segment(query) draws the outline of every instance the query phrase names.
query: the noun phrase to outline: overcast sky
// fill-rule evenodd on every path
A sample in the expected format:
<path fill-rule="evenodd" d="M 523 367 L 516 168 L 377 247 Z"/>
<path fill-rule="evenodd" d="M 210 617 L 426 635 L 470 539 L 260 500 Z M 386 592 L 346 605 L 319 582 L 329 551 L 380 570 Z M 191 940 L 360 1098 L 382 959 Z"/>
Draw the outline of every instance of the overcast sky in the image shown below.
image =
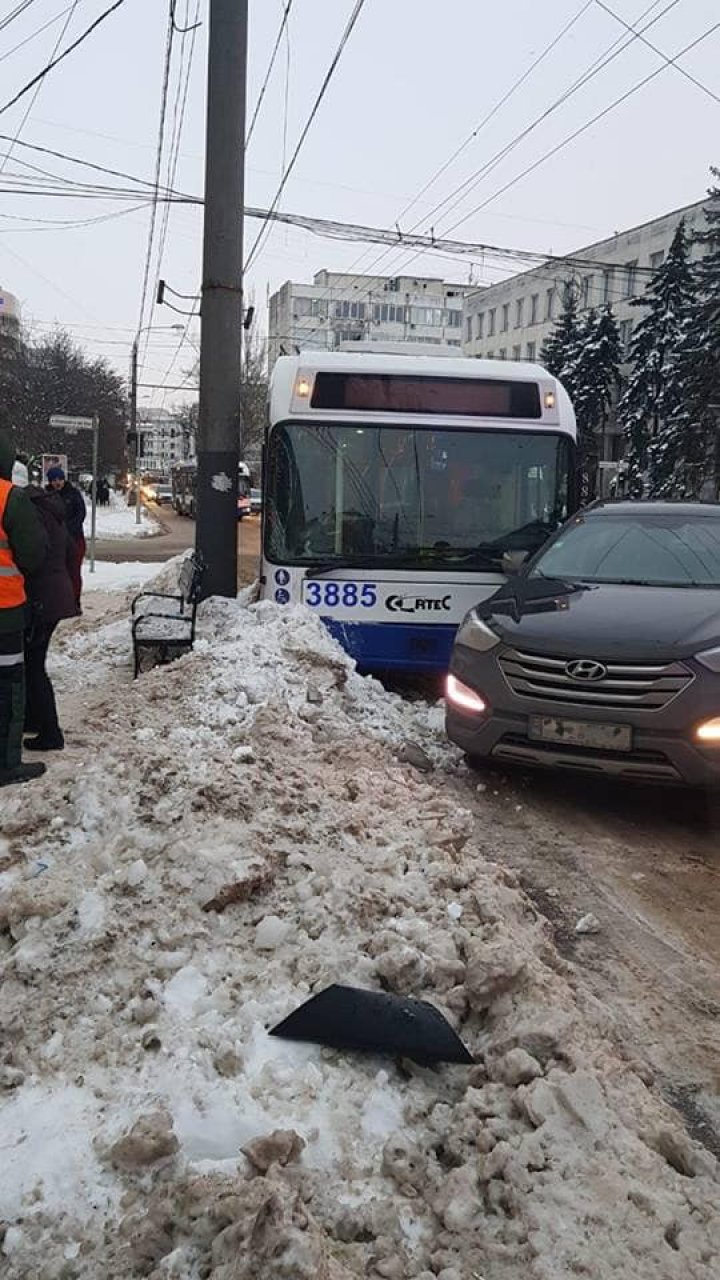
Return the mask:
<path fill-rule="evenodd" d="M 711 92 L 704 92 L 671 65 L 587 131 L 493 200 L 495 192 L 660 66 L 663 58 L 638 39 L 536 127 L 466 194 L 455 210 L 433 208 L 543 114 L 607 50 L 630 37 L 597 0 L 508 0 L 502 5 L 465 0 L 367 0 L 282 198 L 282 210 L 377 226 L 415 227 L 460 239 L 555 253 L 573 249 L 703 197 L 710 165 L 720 160 L 720 77 L 720 10 L 718 0 L 610 0 L 608 6 L 633 27 L 655 21 L 644 37 L 670 58 L 710 31 L 679 63 Z M 38 330 L 64 324 L 93 352 L 107 356 L 125 376 L 139 311 L 149 220 L 148 208 L 130 212 L 133 201 L 23 195 L 8 190 L 35 175 L 22 161 L 68 178 L 96 181 L 88 171 L 18 147 L 4 164 L 0 203 L 0 285 L 20 298 L 25 322 Z M 18 137 L 147 179 L 153 177 L 169 0 L 126 0 L 45 82 Z M 282 169 L 284 135 L 291 155 L 355 0 L 293 0 L 288 43 L 283 43 L 247 155 L 246 204 L 266 208 L 272 201 Z M 294 228 L 275 226 L 251 271 L 248 283 L 264 327 L 266 295 L 287 279 L 308 280 L 321 268 L 400 273 L 413 256 L 412 272 L 468 281 L 470 262 L 324 239 Z M 31 102 L 28 95 L 8 111 L 1 108 L 48 60 L 72 7 L 69 0 L 30 0 L 22 14 L 6 24 L 20 0 L 0 0 L 0 132 L 14 137 Z M 198 4 L 203 25 L 196 36 L 175 188 L 202 194 L 208 0 L 177 0 L 179 26 L 191 19 Z M 199 208 L 172 208 L 160 274 L 180 293 L 194 294 L 200 279 L 202 216 Z M 193 362 L 198 322 L 178 354 L 179 333 L 163 327 L 183 322 L 167 308 L 146 309 L 143 321 L 160 327 L 152 332 L 141 381 L 182 384 Z M 282 15 L 284 0 L 250 0 L 248 114 L 254 107 Z M 574 17 L 571 28 L 430 189 L 405 213 L 407 205 Z M 62 49 L 109 6 L 111 0 L 76 0 Z M 172 135 L 180 58 L 190 53 L 191 37 L 175 36 L 166 135 Z M 171 406 L 183 394 L 144 389 L 141 404 Z M 472 263 L 474 281 L 496 279 L 491 265 L 478 256 Z M 51 225 L 123 213 L 89 227 Z M 13 48 L 66 9 L 65 15 L 13 53 Z M 246 221 L 246 249 L 257 235 L 259 223 Z M 450 231 L 461 216 L 487 200 L 486 206 Z"/>

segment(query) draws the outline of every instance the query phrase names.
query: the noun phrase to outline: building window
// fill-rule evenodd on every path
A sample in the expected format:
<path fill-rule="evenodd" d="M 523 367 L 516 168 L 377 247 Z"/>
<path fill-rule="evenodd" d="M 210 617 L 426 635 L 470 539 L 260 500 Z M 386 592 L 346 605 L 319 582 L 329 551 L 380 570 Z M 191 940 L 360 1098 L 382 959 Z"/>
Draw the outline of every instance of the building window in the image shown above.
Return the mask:
<path fill-rule="evenodd" d="M 611 300 L 611 296 L 613 273 L 613 269 L 608 269 L 603 272 L 603 278 L 602 295 L 604 304 L 608 304 Z"/>
<path fill-rule="evenodd" d="M 521 354 L 522 349 L 520 344 L 513 346 L 513 360 L 520 361 L 522 357 Z"/>
<path fill-rule="evenodd" d="M 625 270 L 626 274 L 625 281 L 624 297 L 629 298 L 633 297 L 635 292 L 637 267 L 637 260 L 633 260 L 625 264 Z"/>
<path fill-rule="evenodd" d="M 489 360 L 494 358 L 494 353 L 492 350 L 487 352 L 487 359 L 489 359 Z"/>
<path fill-rule="evenodd" d="M 447 313 L 447 326 L 451 328 L 456 328 L 461 326 L 462 320 L 462 312 L 458 309 L 450 309 Z"/>
<path fill-rule="evenodd" d="M 536 342 L 528 342 L 526 350 L 526 357 L 528 361 L 534 361 L 536 357 Z"/>
<path fill-rule="evenodd" d="M 554 302 L 555 292 L 554 288 L 549 288 L 546 292 L 546 311 L 545 316 L 546 320 L 552 320 L 554 311 Z"/>
<path fill-rule="evenodd" d="M 516 306 L 515 327 L 523 327 L 524 321 L 524 308 L 525 302 L 524 298 L 516 300 Z"/>
<path fill-rule="evenodd" d="M 488 337 L 494 336 L 495 332 L 496 318 L 496 309 L 494 307 L 488 311 Z"/>
<path fill-rule="evenodd" d="M 484 321 L 485 317 L 484 313 L 479 313 L 476 318 L 476 336 L 478 340 L 482 340 L 484 335 Z"/>
<path fill-rule="evenodd" d="M 377 323 L 405 323 L 405 307 L 386 303 L 384 304 L 374 304 L 373 309 L 373 320 Z"/>
<path fill-rule="evenodd" d="M 539 318 L 539 294 L 531 295 L 530 304 L 530 323 L 533 324 L 537 323 Z"/>
<path fill-rule="evenodd" d="M 507 332 L 509 328 L 509 320 L 510 304 L 504 304 L 502 308 L 502 332 Z"/>
<path fill-rule="evenodd" d="M 621 351 L 624 356 L 628 356 L 630 346 L 633 328 L 633 322 L 630 318 L 620 322 L 619 331 Z"/>
<path fill-rule="evenodd" d="M 312 302 L 311 298 L 296 296 L 293 302 L 293 315 L 295 319 L 307 317 L 312 314 Z"/>
<path fill-rule="evenodd" d="M 651 269 L 656 270 L 662 265 L 665 257 L 665 253 L 663 249 L 650 255 L 650 265 Z"/>
<path fill-rule="evenodd" d="M 324 299 L 312 299 L 312 316 L 315 318 L 325 320 L 327 317 L 326 303 Z"/>
<path fill-rule="evenodd" d="M 499 360 L 506 360 L 507 354 L 507 349 L 502 347 L 499 351 Z"/>
<path fill-rule="evenodd" d="M 582 291 L 581 295 L 582 299 L 582 307 L 587 309 L 590 305 L 590 299 L 593 277 L 591 276 L 587 276 L 583 278 L 582 285 Z"/>
<path fill-rule="evenodd" d="M 472 318 L 467 316 L 466 321 L 466 341 L 469 342 L 472 340 Z"/>

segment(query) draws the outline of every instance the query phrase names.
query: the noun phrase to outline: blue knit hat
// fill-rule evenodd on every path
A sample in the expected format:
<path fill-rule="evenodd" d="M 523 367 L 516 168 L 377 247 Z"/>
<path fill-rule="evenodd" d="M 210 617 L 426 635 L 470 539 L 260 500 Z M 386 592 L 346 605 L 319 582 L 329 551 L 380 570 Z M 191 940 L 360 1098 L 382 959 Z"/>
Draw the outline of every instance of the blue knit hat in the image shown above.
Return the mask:
<path fill-rule="evenodd" d="M 47 474 L 47 481 L 52 482 L 56 480 L 65 480 L 66 478 L 64 470 L 61 466 L 56 466 L 49 467 Z"/>

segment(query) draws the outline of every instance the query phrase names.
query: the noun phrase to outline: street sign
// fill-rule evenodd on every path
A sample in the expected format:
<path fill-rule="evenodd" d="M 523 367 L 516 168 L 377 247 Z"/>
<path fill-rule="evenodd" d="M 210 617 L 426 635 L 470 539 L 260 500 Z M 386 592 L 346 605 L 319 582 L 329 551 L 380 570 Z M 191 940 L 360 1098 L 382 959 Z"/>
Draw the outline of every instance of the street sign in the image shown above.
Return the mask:
<path fill-rule="evenodd" d="M 55 414 L 50 416 L 49 425 L 56 429 L 63 430 L 69 434 L 75 434 L 79 431 L 93 431 L 94 419 L 92 418 L 79 417 Z"/>
<path fill-rule="evenodd" d="M 99 419 L 97 414 L 92 417 L 82 417 L 58 414 L 50 415 L 49 424 L 51 428 L 64 431 L 66 435 L 74 435 L 81 431 L 93 431 L 92 448 L 93 452 L 92 469 L 92 490 L 90 552 L 90 572 L 94 573 L 95 565 L 96 523 L 98 469 Z"/>

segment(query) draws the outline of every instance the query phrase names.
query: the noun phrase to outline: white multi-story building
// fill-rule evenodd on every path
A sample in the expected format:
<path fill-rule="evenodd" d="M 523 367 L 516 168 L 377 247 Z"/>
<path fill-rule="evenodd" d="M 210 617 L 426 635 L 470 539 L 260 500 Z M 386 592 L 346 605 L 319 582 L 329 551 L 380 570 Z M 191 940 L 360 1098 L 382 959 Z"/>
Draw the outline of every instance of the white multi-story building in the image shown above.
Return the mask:
<path fill-rule="evenodd" d="M 194 450 L 194 442 L 187 440 L 187 432 L 177 418 L 171 411 L 163 409 L 141 411 L 138 415 L 141 452 L 136 463 L 140 474 L 149 473 L 168 475 L 173 465 L 188 458 Z"/>
<path fill-rule="evenodd" d="M 315 275 L 312 284 L 287 281 L 270 299 L 268 347 L 270 369 L 279 355 L 306 348 L 332 350 L 347 342 L 357 341 L 439 343 L 460 347 L 462 339 L 462 318 L 463 296 L 468 287 L 446 282 L 439 278 L 406 276 L 392 277 L 338 273 L 322 270 Z"/>
<path fill-rule="evenodd" d="M 20 305 L 18 300 L 10 293 L 0 288 L 0 340 L 17 342 L 20 334 Z"/>
<path fill-rule="evenodd" d="M 463 349 L 470 356 L 516 360 L 539 360 L 543 344 L 562 311 L 564 290 L 568 281 L 573 283 L 580 311 L 611 303 L 618 322 L 623 350 L 626 354 L 634 326 L 641 320 L 644 312 L 630 303 L 644 292 L 653 272 L 662 264 L 681 218 L 690 236 L 704 229 L 706 202 L 698 202 L 578 250 L 565 258 L 552 259 L 531 270 L 466 294 L 463 327 Z M 604 442 L 604 458 L 612 462 L 621 456 L 623 440 L 612 418 Z M 701 246 L 693 247 L 694 257 L 700 256 Z"/>

